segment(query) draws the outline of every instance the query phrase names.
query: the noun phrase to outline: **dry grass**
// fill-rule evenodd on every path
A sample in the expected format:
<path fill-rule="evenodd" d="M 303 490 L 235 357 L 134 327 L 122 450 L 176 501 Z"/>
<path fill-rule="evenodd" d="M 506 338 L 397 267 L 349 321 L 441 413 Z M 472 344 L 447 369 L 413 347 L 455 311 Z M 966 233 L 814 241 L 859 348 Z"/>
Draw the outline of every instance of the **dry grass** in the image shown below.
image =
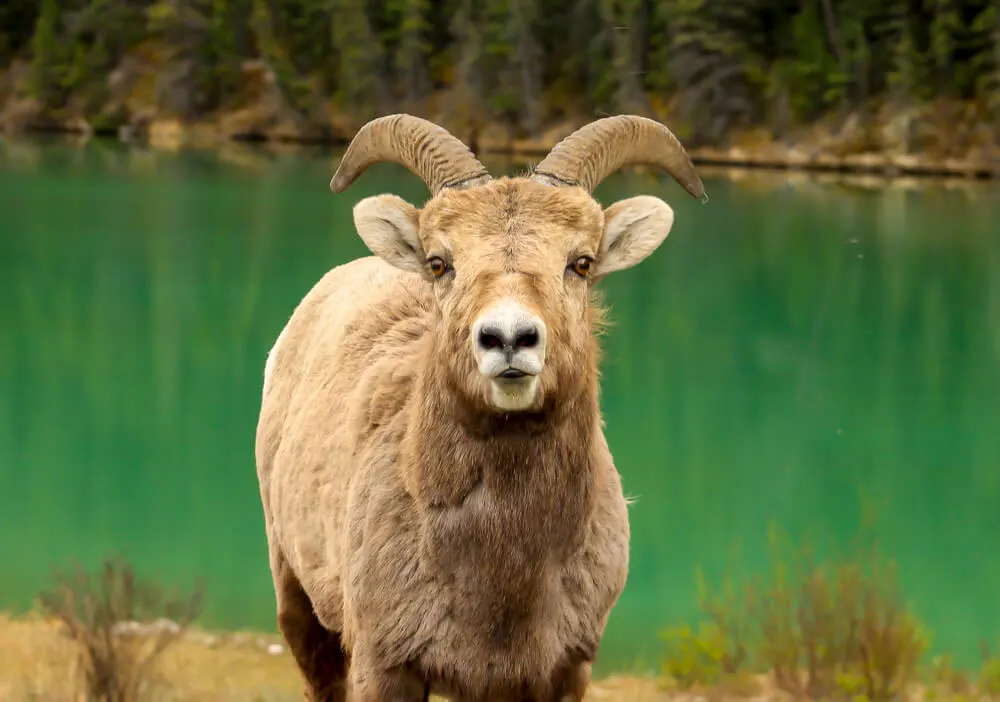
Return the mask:
<path fill-rule="evenodd" d="M 157 659 L 151 675 L 151 687 L 141 699 L 169 702 L 255 702 L 302 701 L 302 686 L 298 671 L 280 636 L 243 632 L 223 633 L 189 630 Z M 0 699 L 4 702 L 39 701 L 52 702 L 80 702 L 86 698 L 80 692 L 77 647 L 57 621 L 35 614 L 16 616 L 0 614 Z M 594 682 L 586 699 L 596 702 L 661 702 L 669 698 L 652 678 L 621 676 Z M 268 646 L 281 646 L 281 653 L 268 653 Z"/>
<path fill-rule="evenodd" d="M 151 689 L 144 697 L 153 700 L 302 700 L 298 673 L 290 656 L 283 651 L 278 655 L 268 654 L 267 645 L 279 643 L 278 636 L 235 633 L 215 635 L 192 629 L 182 636 L 156 660 L 150 675 Z M 58 621 L 31 614 L 23 617 L 0 615 L 0 649 L 5 653 L 0 658 L 0 700 L 15 702 L 23 700 L 85 700 L 79 684 L 79 649 Z"/>
<path fill-rule="evenodd" d="M 39 595 L 37 611 L 21 617 L 0 613 L 0 702 L 36 700 L 77 702 L 204 701 L 236 700 L 254 702 L 303 699 L 303 684 L 296 666 L 279 635 L 242 632 L 214 633 L 191 628 L 201 607 L 201 587 L 190 594 L 166 591 L 157 580 L 139 577 L 128 563 L 110 558 L 91 574 L 79 568 L 56 573 L 53 586 Z M 617 677 L 594 683 L 588 700 L 656 702 L 665 698 L 653 678 Z"/>

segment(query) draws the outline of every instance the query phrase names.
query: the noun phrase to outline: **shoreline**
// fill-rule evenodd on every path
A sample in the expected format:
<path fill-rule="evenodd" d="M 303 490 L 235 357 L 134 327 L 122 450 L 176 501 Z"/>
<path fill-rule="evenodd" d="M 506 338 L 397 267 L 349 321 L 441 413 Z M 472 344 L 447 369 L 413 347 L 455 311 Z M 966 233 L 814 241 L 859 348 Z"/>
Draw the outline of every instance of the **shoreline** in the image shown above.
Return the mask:
<path fill-rule="evenodd" d="M 480 103 L 452 69 L 434 77 L 418 99 L 394 101 L 391 94 L 371 103 L 392 106 L 377 110 L 324 82 L 322 71 L 292 71 L 301 79 L 292 90 L 289 77 L 266 56 L 235 58 L 228 64 L 225 88 L 211 100 L 196 102 L 188 82 L 162 79 L 179 65 L 170 38 L 153 32 L 86 79 L 45 90 L 38 86 L 38 68 L 26 54 L 15 54 L 0 70 L 0 136 L 62 134 L 85 138 L 113 139 L 159 149 L 214 148 L 230 143 L 344 147 L 371 117 L 390 112 L 410 112 L 445 128 L 478 155 L 539 160 L 571 132 L 607 113 L 597 114 L 579 86 L 549 86 L 533 98 L 536 114 L 530 121 L 519 112 L 498 111 Z M 684 90 L 637 86 L 635 110 L 666 125 L 676 133 L 697 165 L 772 171 L 851 174 L 884 178 L 945 178 L 992 181 L 1000 179 L 1000 114 L 983 95 L 936 90 L 902 94 L 884 87 L 855 100 L 844 100 L 799 114 L 775 103 L 776 97 L 758 92 L 752 99 L 759 109 L 743 118 L 724 121 L 710 141 L 695 141 L 695 125 L 714 118 L 709 105 L 701 111 L 685 108 Z"/>
<path fill-rule="evenodd" d="M 764 142 L 757 147 L 735 146 L 726 149 L 711 147 L 690 147 L 687 151 L 695 165 L 724 169 L 800 173 L 859 175 L 884 179 L 907 178 L 941 178 L 980 181 L 1000 180 L 1000 155 L 979 159 L 935 158 L 913 153 L 896 155 L 884 152 L 871 151 L 836 156 L 797 144 L 781 145 L 774 142 Z M 323 137 L 266 131 L 227 132 L 221 126 L 209 123 L 183 124 L 176 120 L 155 120 L 141 133 L 126 127 L 117 130 L 94 130 L 84 123 L 60 125 L 25 125 L 13 130 L 0 124 L 0 141 L 30 141 L 47 138 L 70 138 L 86 143 L 92 140 L 109 141 L 167 151 L 175 151 L 186 148 L 220 149 L 230 145 L 306 148 L 346 148 L 351 139 L 335 136 Z M 478 140 L 476 155 L 508 158 L 517 162 L 530 162 L 541 158 L 572 129 L 564 124 L 538 139 Z"/>

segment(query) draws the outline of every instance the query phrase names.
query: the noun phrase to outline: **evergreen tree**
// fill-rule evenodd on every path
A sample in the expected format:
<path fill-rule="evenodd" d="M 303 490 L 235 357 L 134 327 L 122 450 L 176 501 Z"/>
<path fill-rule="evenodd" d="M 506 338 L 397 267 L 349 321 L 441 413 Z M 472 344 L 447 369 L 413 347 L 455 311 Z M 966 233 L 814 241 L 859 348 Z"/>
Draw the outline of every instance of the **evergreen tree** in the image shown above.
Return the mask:
<path fill-rule="evenodd" d="M 330 101 L 356 121 L 399 108 L 422 114 L 433 106 L 452 123 L 474 134 L 487 123 L 500 121 L 521 132 L 535 132 L 550 120 L 566 116 L 671 110 L 671 123 L 689 140 L 717 141 L 734 127 L 764 122 L 779 132 L 834 111 L 846 114 L 874 104 L 873 97 L 888 97 L 898 104 L 945 98 L 975 102 L 1000 114 L 1000 0 L 7 0 L 0 4 L 0 67 L 28 61 L 30 78 L 23 87 L 50 109 L 98 110 L 113 70 L 132 54 L 162 65 L 155 78 L 157 106 L 179 116 L 195 118 L 221 108 L 236 107 L 247 93 L 245 61 L 255 60 L 268 68 L 289 107 L 306 116 L 319 116 Z"/>
<path fill-rule="evenodd" d="M 332 0 L 331 6 L 333 33 L 333 44 L 338 57 L 337 87 L 340 100 L 359 116 L 366 117 L 382 110 L 392 102 L 385 74 L 386 56 L 380 37 L 374 32 L 368 14 L 367 3 L 363 0 Z"/>
<path fill-rule="evenodd" d="M 957 0 L 928 0 L 932 14 L 930 26 L 929 54 L 932 64 L 932 70 L 936 90 L 942 93 L 954 93 L 956 88 L 953 80 L 954 56 L 962 27 L 962 20 Z"/>
<path fill-rule="evenodd" d="M 399 30 L 393 65 L 397 81 L 397 92 L 401 94 L 408 105 L 419 106 L 428 97 L 431 87 L 427 66 L 431 48 L 428 38 L 430 27 L 428 20 L 429 0 L 394 0 Z"/>
<path fill-rule="evenodd" d="M 638 113 L 647 113 L 648 109 L 641 78 L 643 50 L 643 29 L 645 25 L 645 4 L 640 0 L 601 0 L 602 13 L 604 21 L 613 34 L 610 61 L 611 71 L 614 78 L 615 90 L 611 105 L 615 112 Z"/>
<path fill-rule="evenodd" d="M 1000 124 L 1000 0 L 990 0 L 975 18 L 972 26 L 974 54 L 971 62 L 975 73 L 975 94 L 988 108 L 993 114 L 997 124 Z"/>
<path fill-rule="evenodd" d="M 540 73 L 538 61 L 538 48 L 533 35 L 535 15 L 534 0 L 483 0 L 482 26 L 483 50 L 480 67 L 488 94 L 490 110 L 493 116 L 512 124 L 520 123 L 535 131 L 539 125 Z"/>
<path fill-rule="evenodd" d="M 912 17 L 909 12 L 907 0 L 892 0 L 889 4 L 885 35 L 889 50 L 889 68 L 886 78 L 891 97 L 899 101 L 905 101 L 918 95 L 922 82 L 923 57 L 917 43 Z"/>
<path fill-rule="evenodd" d="M 667 24 L 670 47 L 670 68 L 680 101 L 681 113 L 693 139 L 718 140 L 730 127 L 752 121 L 758 109 L 754 95 L 766 86 L 766 68 L 756 47 L 761 44 L 760 14 L 755 12 L 752 2 L 729 2 L 725 0 L 663 0 L 660 5 Z"/>
<path fill-rule="evenodd" d="M 0 66 L 5 65 L 20 52 L 31 41 L 32 31 L 36 24 L 39 10 L 39 2 L 35 0 L 4 0 L 0 5 Z"/>
<path fill-rule="evenodd" d="M 450 46 L 454 62 L 452 98 L 449 102 L 449 112 L 456 120 L 470 125 L 475 133 L 486 119 L 483 103 L 485 98 L 485 84 L 483 76 L 484 46 L 483 32 L 480 27 L 481 0 L 458 0 L 449 24 Z"/>
<path fill-rule="evenodd" d="M 64 98 L 62 88 L 62 72 L 64 68 L 64 57 L 59 38 L 59 13 L 57 0 L 41 0 L 39 11 L 32 40 L 32 79 L 31 86 L 33 94 L 43 103 L 58 107 Z"/>

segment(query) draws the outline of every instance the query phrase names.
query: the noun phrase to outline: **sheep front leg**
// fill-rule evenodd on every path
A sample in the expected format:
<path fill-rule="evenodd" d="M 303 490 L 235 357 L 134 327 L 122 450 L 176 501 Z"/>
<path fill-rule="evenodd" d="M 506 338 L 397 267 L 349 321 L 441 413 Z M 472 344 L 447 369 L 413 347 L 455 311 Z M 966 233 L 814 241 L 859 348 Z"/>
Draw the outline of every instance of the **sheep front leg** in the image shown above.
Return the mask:
<path fill-rule="evenodd" d="M 429 689 L 427 683 L 412 670 L 404 666 L 388 669 L 383 669 L 373 666 L 356 665 L 352 663 L 350 674 L 350 689 L 349 702 L 429 702 Z"/>
<path fill-rule="evenodd" d="M 555 684 L 555 702 L 582 702 L 591 678 L 591 665 L 588 661 L 570 666 Z"/>

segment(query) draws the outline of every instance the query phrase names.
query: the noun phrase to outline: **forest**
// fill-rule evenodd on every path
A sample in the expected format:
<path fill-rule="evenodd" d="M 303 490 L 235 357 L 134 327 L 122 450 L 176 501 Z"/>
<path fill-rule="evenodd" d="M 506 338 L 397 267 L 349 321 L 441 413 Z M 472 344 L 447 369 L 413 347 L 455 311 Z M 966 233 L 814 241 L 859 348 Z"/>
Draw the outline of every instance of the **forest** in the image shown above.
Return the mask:
<path fill-rule="evenodd" d="M 108 105 L 117 86 L 131 74 L 149 73 L 145 84 L 133 75 L 129 81 L 159 113 L 184 121 L 239 108 L 247 102 L 255 74 L 247 66 L 263 66 L 284 107 L 299 120 L 330 124 L 337 112 L 356 120 L 402 109 L 427 116 L 435 109 L 474 123 L 502 124 L 522 134 L 532 134 L 560 119 L 618 113 L 669 114 L 690 141 L 720 144 L 733 129 L 761 124 L 777 134 L 828 115 L 853 113 L 873 105 L 924 105 L 943 100 L 966 106 L 994 129 L 1000 122 L 1000 0 L 4 0 L 0 5 L 0 70 L 8 74 L 0 82 L 0 100 L 31 100 L 37 111 L 53 114 L 78 113 L 97 125 L 128 119 Z"/>

